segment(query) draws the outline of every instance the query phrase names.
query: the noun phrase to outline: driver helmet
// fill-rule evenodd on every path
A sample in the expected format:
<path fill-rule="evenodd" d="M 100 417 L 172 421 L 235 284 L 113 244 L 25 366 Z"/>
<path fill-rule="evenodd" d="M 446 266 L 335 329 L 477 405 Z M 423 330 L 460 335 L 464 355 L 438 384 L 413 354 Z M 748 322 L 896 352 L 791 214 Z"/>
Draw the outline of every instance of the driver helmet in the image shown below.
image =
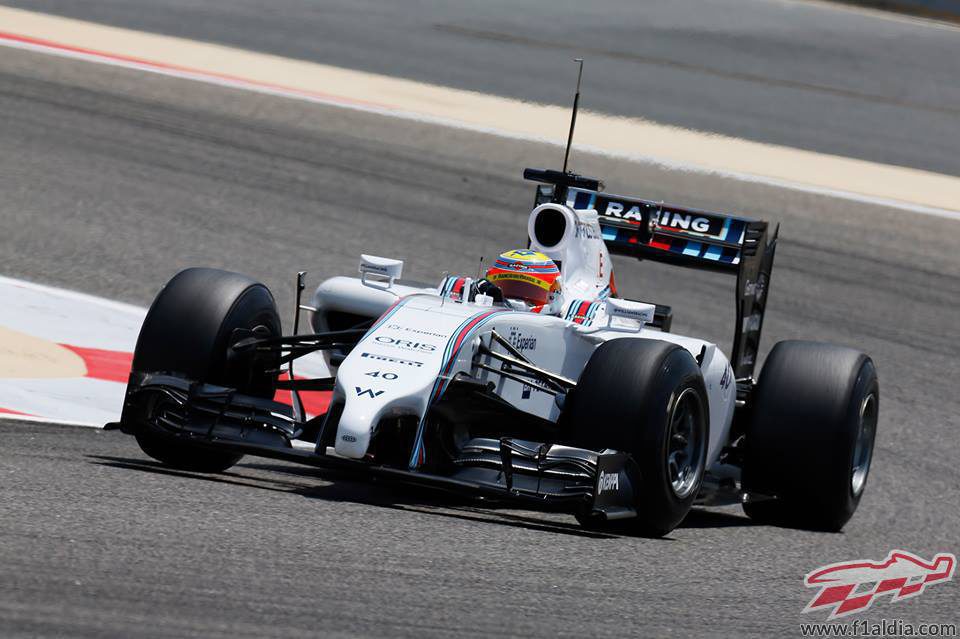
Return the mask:
<path fill-rule="evenodd" d="M 505 297 L 522 300 L 539 310 L 545 306 L 554 304 L 560 298 L 561 282 L 560 271 L 556 263 L 544 254 L 530 249 L 510 250 L 501 254 L 486 274 L 486 279 L 498 286 Z"/>

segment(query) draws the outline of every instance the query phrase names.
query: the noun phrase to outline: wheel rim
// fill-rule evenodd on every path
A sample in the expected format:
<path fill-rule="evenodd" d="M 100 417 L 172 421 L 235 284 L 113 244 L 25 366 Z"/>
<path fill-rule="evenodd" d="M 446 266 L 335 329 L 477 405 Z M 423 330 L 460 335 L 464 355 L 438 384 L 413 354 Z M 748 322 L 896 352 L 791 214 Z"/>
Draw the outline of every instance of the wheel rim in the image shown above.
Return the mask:
<path fill-rule="evenodd" d="M 863 490 L 867 477 L 872 457 L 878 415 L 876 395 L 872 393 L 864 399 L 860 407 L 857 439 L 854 452 L 851 476 L 851 491 L 855 497 L 860 495 Z"/>
<path fill-rule="evenodd" d="M 686 388 L 681 393 L 674 405 L 670 420 L 670 428 L 666 456 L 666 465 L 673 492 L 680 499 L 686 499 L 697 486 L 702 472 L 703 451 L 705 444 L 704 430 L 700 413 L 699 403 L 694 389 Z"/>

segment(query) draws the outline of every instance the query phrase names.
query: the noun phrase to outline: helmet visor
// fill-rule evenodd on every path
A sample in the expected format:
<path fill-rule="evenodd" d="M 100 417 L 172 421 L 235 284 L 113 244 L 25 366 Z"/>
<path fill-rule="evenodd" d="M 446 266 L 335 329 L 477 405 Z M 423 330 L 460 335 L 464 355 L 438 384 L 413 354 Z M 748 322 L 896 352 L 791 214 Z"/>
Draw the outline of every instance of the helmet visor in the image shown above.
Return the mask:
<path fill-rule="evenodd" d="M 493 280 L 501 289 L 505 297 L 515 299 L 520 299 L 528 302 L 534 305 L 541 305 L 547 303 L 549 295 L 549 290 L 543 287 L 542 282 L 536 282 L 526 281 L 514 275 L 510 277 L 504 277 L 497 280 Z"/>

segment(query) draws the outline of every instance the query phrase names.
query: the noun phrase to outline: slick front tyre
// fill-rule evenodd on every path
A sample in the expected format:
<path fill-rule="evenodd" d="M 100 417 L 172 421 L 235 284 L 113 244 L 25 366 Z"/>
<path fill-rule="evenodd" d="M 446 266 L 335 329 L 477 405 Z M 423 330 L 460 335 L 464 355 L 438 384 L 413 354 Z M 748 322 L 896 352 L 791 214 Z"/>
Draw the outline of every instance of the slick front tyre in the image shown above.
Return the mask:
<path fill-rule="evenodd" d="M 745 491 L 775 498 L 744 503 L 744 511 L 754 520 L 781 526 L 838 532 L 853 515 L 862 497 L 871 463 L 878 419 L 879 391 L 876 370 L 871 359 L 859 351 L 830 344 L 802 341 L 786 341 L 776 344 L 767 358 L 751 400 L 753 405 L 746 432 L 742 481 Z"/>
<path fill-rule="evenodd" d="M 603 343 L 595 351 L 581 374 L 576 388 L 568 397 L 561 420 L 561 427 L 571 445 L 596 450 L 608 448 L 631 454 L 640 469 L 641 479 L 636 497 L 637 519 L 632 523 L 637 532 L 658 538 L 672 531 L 686 516 L 699 492 L 705 469 L 708 440 L 708 406 L 702 374 L 693 356 L 686 349 L 664 341 L 626 338 Z"/>
<path fill-rule="evenodd" d="M 140 332 L 133 359 L 133 370 L 140 372 L 171 372 L 198 381 L 230 387 L 245 395 L 272 398 L 275 391 L 275 377 L 265 372 L 272 367 L 270 362 L 232 358 L 228 354 L 232 337 L 239 328 L 264 337 L 280 336 L 281 326 L 273 297 L 264 285 L 240 274 L 208 268 L 191 268 L 180 272 L 161 290 L 148 312 Z M 208 448 L 185 441 L 159 428 L 145 417 L 164 409 L 154 401 L 148 403 L 136 426 L 136 438 L 142 450 L 148 455 L 172 467 L 199 472 L 222 472 L 239 461 L 241 455 Z"/>

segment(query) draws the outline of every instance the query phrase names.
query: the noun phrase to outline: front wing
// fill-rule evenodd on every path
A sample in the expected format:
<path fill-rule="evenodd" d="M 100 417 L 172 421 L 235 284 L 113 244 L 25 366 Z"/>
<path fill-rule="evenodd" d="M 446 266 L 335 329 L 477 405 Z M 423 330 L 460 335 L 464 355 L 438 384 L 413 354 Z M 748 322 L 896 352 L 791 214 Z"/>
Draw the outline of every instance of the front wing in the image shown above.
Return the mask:
<path fill-rule="evenodd" d="M 549 444 L 508 437 L 471 439 L 463 445 L 449 472 L 431 473 L 405 469 L 337 456 L 324 444 L 310 450 L 294 447 L 293 441 L 308 433 L 320 432 L 319 424 L 294 420 L 289 406 L 270 400 L 242 395 L 228 388 L 197 382 L 171 374 L 132 373 L 120 422 L 106 427 L 135 435 L 138 428 L 150 428 L 191 445 L 238 452 L 331 469 L 347 470 L 476 497 L 519 503 L 542 510 L 567 512 L 599 520 L 611 520 L 635 517 L 641 477 L 638 466 L 629 454 L 608 449 L 600 452 L 556 444 Z"/>

